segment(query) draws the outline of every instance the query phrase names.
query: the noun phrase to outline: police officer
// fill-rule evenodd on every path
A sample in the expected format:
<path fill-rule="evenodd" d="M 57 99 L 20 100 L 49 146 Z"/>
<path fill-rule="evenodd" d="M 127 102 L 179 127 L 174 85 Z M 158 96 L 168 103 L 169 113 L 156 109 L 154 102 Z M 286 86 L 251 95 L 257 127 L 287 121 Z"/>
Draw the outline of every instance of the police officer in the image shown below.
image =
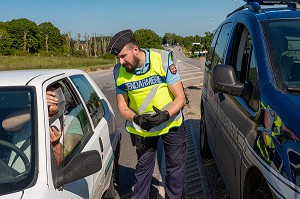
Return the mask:
<path fill-rule="evenodd" d="M 134 138 L 133 144 L 135 145 L 138 159 L 136 166 L 134 188 L 131 198 L 136 199 L 145 199 L 149 198 L 150 186 L 156 158 L 156 152 L 158 140 L 161 137 L 163 141 L 166 160 L 165 198 L 170 198 L 172 199 L 181 198 L 183 194 L 184 176 L 184 168 L 186 157 L 186 144 L 185 131 L 183 121 L 182 109 L 185 104 L 185 96 L 178 72 L 172 60 L 172 54 L 167 51 L 154 49 L 152 50 L 141 49 L 134 38 L 131 30 L 124 30 L 115 34 L 112 38 L 108 46 L 108 50 L 119 59 L 119 63 L 114 66 L 114 76 L 116 84 L 116 93 L 118 109 L 120 113 L 126 120 L 126 129 Z"/>

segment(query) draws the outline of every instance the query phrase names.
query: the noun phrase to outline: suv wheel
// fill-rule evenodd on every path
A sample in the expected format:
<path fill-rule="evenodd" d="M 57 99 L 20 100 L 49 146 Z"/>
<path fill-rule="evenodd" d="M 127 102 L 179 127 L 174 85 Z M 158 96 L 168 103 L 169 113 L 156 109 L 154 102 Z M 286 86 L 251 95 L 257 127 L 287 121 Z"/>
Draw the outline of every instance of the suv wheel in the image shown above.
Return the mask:
<path fill-rule="evenodd" d="M 208 145 L 207 136 L 205 120 L 205 116 L 203 108 L 201 109 L 201 113 L 200 130 L 200 140 L 199 138 L 200 144 L 200 153 L 202 157 L 207 158 L 212 158 L 211 152 Z"/>
<path fill-rule="evenodd" d="M 261 187 L 263 188 L 259 188 L 254 192 L 253 199 L 273 199 L 273 197 L 270 191 L 267 187 Z"/>

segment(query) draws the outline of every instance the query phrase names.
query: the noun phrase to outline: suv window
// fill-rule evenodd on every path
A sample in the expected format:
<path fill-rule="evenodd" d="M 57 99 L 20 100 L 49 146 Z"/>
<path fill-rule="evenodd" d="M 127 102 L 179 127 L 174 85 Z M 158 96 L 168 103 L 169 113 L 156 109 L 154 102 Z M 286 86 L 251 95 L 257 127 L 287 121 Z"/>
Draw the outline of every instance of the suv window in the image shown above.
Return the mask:
<path fill-rule="evenodd" d="M 92 86 L 90 84 L 88 80 L 82 75 L 78 75 L 70 77 L 72 81 L 76 86 L 80 93 L 83 98 L 93 122 L 95 128 L 97 126 L 101 119 L 104 115 L 104 109 L 99 97 Z"/>
<path fill-rule="evenodd" d="M 266 36 L 268 51 L 271 63 L 272 63 L 272 68 L 276 78 L 277 84 L 281 89 L 280 84 L 281 85 L 283 81 L 288 90 L 292 91 L 300 89 L 300 31 L 299 33 L 300 20 L 271 20 L 264 23 L 264 32 Z M 280 79 L 277 78 L 279 75 Z"/>
<path fill-rule="evenodd" d="M 258 86 L 257 62 L 255 54 L 255 52 L 253 49 L 253 45 L 251 36 L 248 30 L 244 25 L 241 24 L 237 26 L 236 40 L 234 42 L 234 53 L 232 54 L 236 55 L 233 57 L 232 64 L 236 71 L 236 75 L 238 80 L 242 83 L 247 83 L 251 88 L 252 86 L 252 91 L 250 99 L 248 103 L 253 110 L 257 111 L 259 107 L 259 98 L 258 94 L 259 84 Z"/>
<path fill-rule="evenodd" d="M 59 110 L 53 115 L 51 115 L 49 110 L 50 122 L 49 120 L 50 128 L 50 139 L 51 137 L 51 132 L 54 128 L 59 131 L 62 131 L 62 135 L 58 141 L 62 147 L 62 151 L 58 153 L 54 150 L 54 154 L 56 159 L 56 163 L 62 167 L 64 167 L 77 152 L 83 148 L 86 141 L 91 135 L 93 133 L 91 125 L 89 121 L 88 115 L 79 99 L 76 95 L 71 86 L 66 80 L 62 80 L 47 87 L 47 91 L 53 91 L 57 94 L 55 95 L 59 100 L 57 107 L 59 109 L 65 109 L 63 110 Z M 59 97 L 59 93 L 61 90 L 61 97 Z M 58 143 L 54 143 L 53 146 Z"/>
<path fill-rule="evenodd" d="M 232 25 L 231 23 L 227 23 L 222 26 L 219 36 L 216 43 L 215 50 L 215 51 L 212 57 L 211 66 L 213 67 L 218 64 L 224 64 L 224 59 L 225 51 L 228 41 L 230 32 L 231 32 Z"/>
<path fill-rule="evenodd" d="M 207 59 L 210 63 L 211 62 L 213 54 L 215 50 L 215 47 L 217 39 L 219 35 L 220 29 L 222 28 L 218 28 L 214 35 L 212 40 L 210 46 L 207 57 Z"/>

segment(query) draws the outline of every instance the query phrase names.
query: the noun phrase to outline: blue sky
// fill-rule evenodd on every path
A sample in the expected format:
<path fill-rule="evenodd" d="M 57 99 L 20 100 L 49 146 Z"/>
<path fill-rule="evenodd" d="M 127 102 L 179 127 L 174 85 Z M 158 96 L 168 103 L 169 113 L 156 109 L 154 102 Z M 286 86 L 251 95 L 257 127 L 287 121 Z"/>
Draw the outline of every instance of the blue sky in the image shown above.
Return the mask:
<path fill-rule="evenodd" d="M 131 29 L 134 31 L 138 29 L 150 29 L 162 37 L 167 31 L 184 37 L 198 35 L 203 36 L 206 31 L 213 31 L 221 21 L 225 19 L 227 14 L 245 3 L 241 0 L 232 1 L 234 0 L 46 0 L 2 0 L 0 8 L 0 21 L 5 22 L 15 19 L 22 18 L 26 18 L 38 24 L 45 22 L 50 22 L 59 29 L 63 33 L 70 31 L 74 38 L 79 32 L 82 37 L 86 34 L 92 35 L 94 32 L 98 35 L 112 35 L 117 32 L 124 29 Z"/>

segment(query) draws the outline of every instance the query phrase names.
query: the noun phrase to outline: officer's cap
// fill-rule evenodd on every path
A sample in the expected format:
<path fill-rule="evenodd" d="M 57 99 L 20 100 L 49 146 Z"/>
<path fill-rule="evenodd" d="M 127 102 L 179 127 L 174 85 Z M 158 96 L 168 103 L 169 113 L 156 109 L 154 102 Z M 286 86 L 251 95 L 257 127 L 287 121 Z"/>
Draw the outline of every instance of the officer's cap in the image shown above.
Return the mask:
<path fill-rule="evenodd" d="M 116 55 L 117 56 L 127 43 L 128 43 L 133 40 L 134 40 L 133 34 L 131 30 L 129 29 L 118 32 L 114 35 L 110 41 L 109 46 L 108 44 L 107 50 L 114 55 Z"/>

